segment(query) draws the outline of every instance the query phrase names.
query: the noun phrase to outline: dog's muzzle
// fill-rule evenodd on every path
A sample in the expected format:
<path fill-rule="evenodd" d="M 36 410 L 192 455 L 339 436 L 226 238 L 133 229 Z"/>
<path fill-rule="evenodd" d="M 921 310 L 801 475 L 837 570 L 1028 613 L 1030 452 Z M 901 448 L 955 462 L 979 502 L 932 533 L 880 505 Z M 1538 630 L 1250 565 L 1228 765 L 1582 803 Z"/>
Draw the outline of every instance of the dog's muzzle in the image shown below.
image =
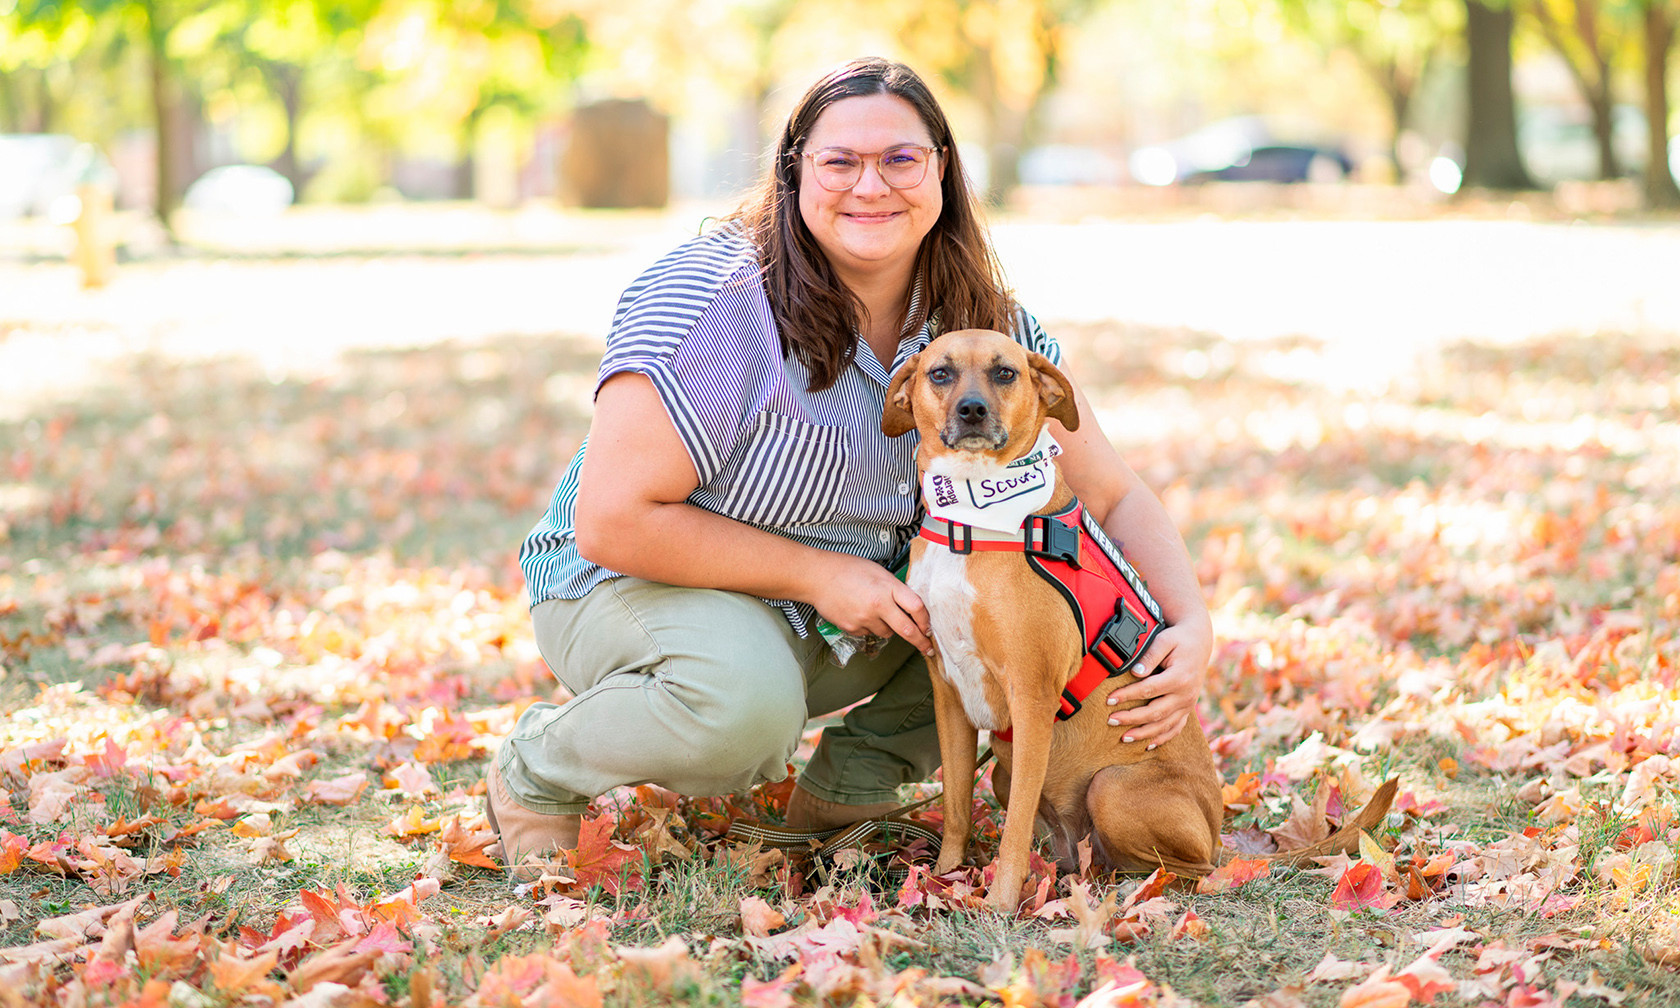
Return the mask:
<path fill-rule="evenodd" d="M 996 418 L 995 412 L 985 399 L 976 395 L 965 395 L 954 404 L 941 431 L 941 439 L 947 448 L 955 450 L 994 450 L 1003 446 L 1008 440 L 1007 432 Z"/>

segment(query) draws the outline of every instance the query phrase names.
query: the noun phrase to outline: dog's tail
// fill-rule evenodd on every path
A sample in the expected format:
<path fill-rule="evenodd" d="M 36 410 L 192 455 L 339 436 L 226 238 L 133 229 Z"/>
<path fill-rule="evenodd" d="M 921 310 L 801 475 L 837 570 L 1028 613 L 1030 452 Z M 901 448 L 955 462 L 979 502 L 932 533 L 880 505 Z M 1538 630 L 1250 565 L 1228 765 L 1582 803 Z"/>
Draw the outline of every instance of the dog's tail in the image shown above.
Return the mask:
<path fill-rule="evenodd" d="M 1340 854 L 1349 854 L 1357 852 L 1360 833 L 1373 831 L 1385 818 L 1395 798 L 1398 787 L 1398 778 L 1391 778 L 1382 784 L 1360 810 L 1326 838 L 1308 846 L 1259 856 L 1255 859 L 1293 865 L 1305 863 L 1315 858 Z M 1243 856 L 1222 846 L 1215 856 L 1220 864 Z"/>

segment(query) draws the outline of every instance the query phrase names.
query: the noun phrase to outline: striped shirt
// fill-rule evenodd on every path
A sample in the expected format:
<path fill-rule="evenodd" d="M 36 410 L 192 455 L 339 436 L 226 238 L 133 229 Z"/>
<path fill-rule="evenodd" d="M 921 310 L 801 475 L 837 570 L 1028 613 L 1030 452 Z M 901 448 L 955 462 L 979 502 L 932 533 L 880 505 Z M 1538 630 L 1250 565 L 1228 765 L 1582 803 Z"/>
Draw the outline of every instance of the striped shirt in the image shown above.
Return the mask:
<path fill-rule="evenodd" d="M 808 372 L 797 359 L 784 359 L 773 315 L 759 274 L 756 250 L 737 227 L 724 227 L 690 240 L 656 263 L 628 288 L 619 301 L 595 388 L 619 372 L 634 371 L 650 378 L 699 477 L 688 503 L 810 546 L 888 563 L 917 532 L 919 485 L 915 461 L 918 436 L 886 437 L 879 428 L 891 372 L 929 343 L 936 331 L 935 321 L 901 340 L 894 360 L 885 367 L 861 339 L 854 359 L 832 387 L 811 392 Z M 574 509 L 586 440 L 561 478 L 546 511 L 522 544 L 519 557 L 532 605 L 554 598 L 578 599 L 617 573 L 586 561 L 576 551 Z M 1061 349 L 1026 311 L 1017 311 L 1014 338 L 1059 364 Z M 814 622 L 814 610 L 805 603 L 768 599 L 804 637 Z"/>

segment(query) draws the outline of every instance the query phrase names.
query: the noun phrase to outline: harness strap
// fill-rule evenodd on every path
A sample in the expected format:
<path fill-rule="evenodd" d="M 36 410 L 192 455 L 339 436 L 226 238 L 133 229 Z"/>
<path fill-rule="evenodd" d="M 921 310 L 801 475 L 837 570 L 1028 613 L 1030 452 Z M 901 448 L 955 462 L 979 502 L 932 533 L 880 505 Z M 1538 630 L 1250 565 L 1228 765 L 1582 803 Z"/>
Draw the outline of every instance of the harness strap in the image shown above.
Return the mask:
<path fill-rule="evenodd" d="M 1020 531 L 1005 533 L 924 516 L 918 535 L 962 555 L 976 550 L 1025 552 L 1029 567 L 1059 592 L 1069 607 L 1085 645 L 1085 657 L 1075 675 L 1064 685 L 1056 719 L 1070 719 L 1104 680 L 1128 671 L 1164 626 L 1159 607 L 1119 549 L 1087 527 L 1086 516 L 1077 500 L 1061 511 L 1046 515 L 1030 515 Z M 1008 728 L 992 734 L 1001 741 L 1009 741 L 1013 733 Z"/>

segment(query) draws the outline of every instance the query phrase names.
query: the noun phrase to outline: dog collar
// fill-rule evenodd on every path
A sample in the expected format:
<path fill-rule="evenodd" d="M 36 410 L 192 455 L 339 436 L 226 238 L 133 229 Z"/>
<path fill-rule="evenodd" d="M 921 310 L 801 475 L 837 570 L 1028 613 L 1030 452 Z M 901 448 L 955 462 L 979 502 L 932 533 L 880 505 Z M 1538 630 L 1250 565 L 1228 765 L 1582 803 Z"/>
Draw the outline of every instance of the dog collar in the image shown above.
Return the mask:
<path fill-rule="evenodd" d="M 937 460 L 924 475 L 922 483 L 924 503 L 929 514 L 944 521 L 1002 533 L 1020 533 L 1028 516 L 1047 504 L 1054 492 L 1056 476 L 1054 458 L 1063 451 L 1047 430 L 1042 430 L 1032 449 L 1024 456 L 1001 466 L 991 465 L 981 469 L 966 468 L 960 461 L 948 468 L 940 468 L 945 459 Z"/>

